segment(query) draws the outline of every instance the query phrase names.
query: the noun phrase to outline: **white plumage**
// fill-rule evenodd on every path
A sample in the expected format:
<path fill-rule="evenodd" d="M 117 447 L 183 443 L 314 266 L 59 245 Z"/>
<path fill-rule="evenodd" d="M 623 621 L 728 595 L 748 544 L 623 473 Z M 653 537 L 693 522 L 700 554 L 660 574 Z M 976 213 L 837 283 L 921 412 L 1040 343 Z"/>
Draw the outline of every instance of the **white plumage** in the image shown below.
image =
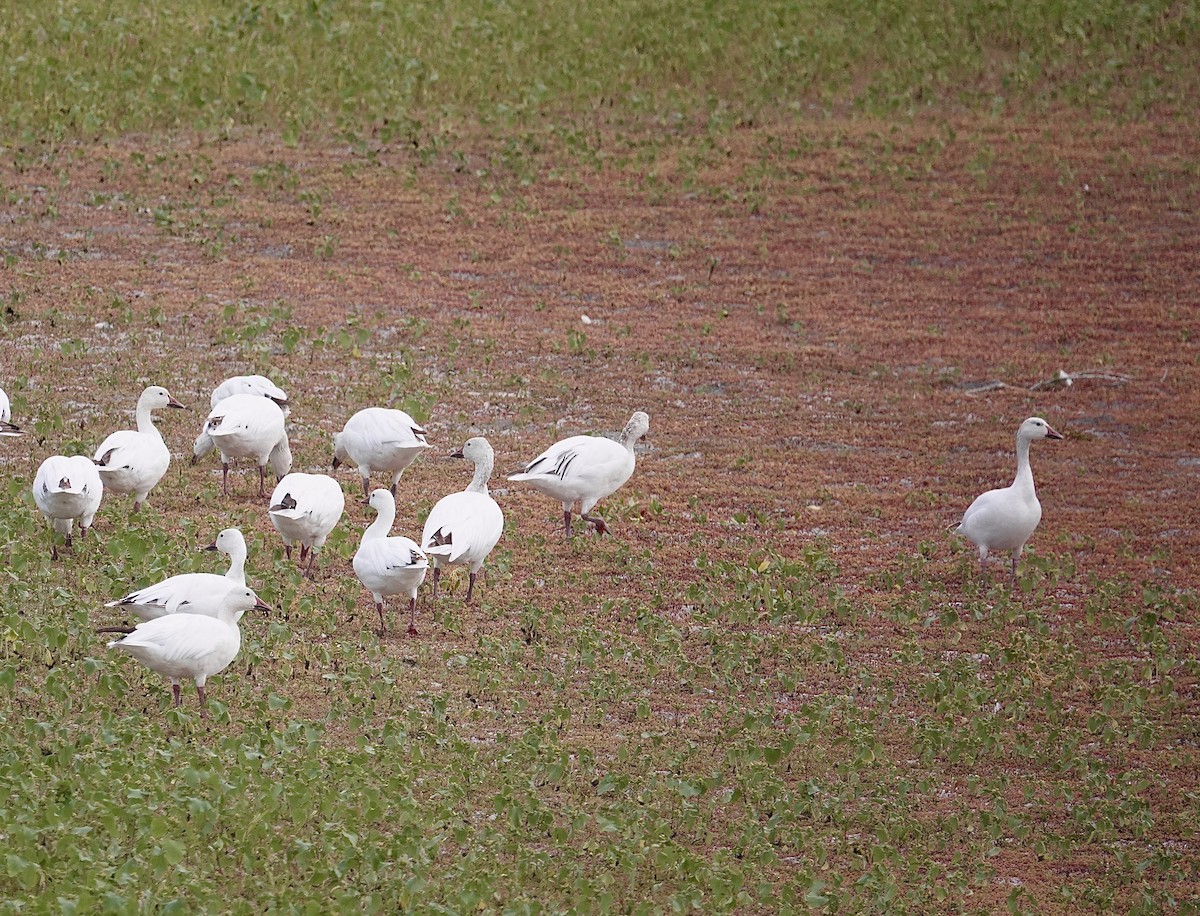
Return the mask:
<path fill-rule="evenodd" d="M 395 496 L 397 484 L 404 470 L 428 447 L 425 430 L 402 410 L 373 407 L 362 409 L 350 418 L 341 432 L 334 436 L 334 457 L 331 465 L 335 469 L 343 462 L 357 465 L 363 484 L 364 495 L 368 494 L 370 487 L 369 478 L 372 471 L 384 471 L 391 475 L 390 492 Z"/>
<path fill-rule="evenodd" d="M 269 379 L 261 375 L 229 377 L 214 389 L 210 398 L 210 407 L 215 408 L 222 400 L 235 394 L 247 394 L 269 398 L 281 407 L 286 415 L 289 409 L 287 394 Z M 203 428 L 194 443 L 193 453 L 196 458 L 203 457 L 215 448 L 213 440 Z"/>
<path fill-rule="evenodd" d="M 11 423 L 11 407 L 9 399 L 3 389 L 0 389 L 0 437 L 9 436 L 21 436 L 21 431 L 19 427 Z"/>
<path fill-rule="evenodd" d="M 297 542 L 301 543 L 300 562 L 309 557 L 305 575 L 312 577 L 317 552 L 322 546 L 343 515 L 345 500 L 340 484 L 333 478 L 323 474 L 291 473 L 280 480 L 271 495 L 269 513 L 272 522 L 283 538 L 286 554 L 290 560 L 293 545 Z"/>
<path fill-rule="evenodd" d="M 1017 469 L 1014 481 L 1010 486 L 988 491 L 977 497 L 966 511 L 956 531 L 977 544 L 982 572 L 989 550 L 1012 551 L 1012 581 L 1015 586 L 1017 562 L 1023 547 L 1040 522 L 1042 510 L 1036 494 L 1029 456 L 1030 443 L 1041 438 L 1060 439 L 1064 438 L 1040 418 L 1032 417 L 1025 420 L 1018 429 L 1016 439 Z"/>
<path fill-rule="evenodd" d="M 102 500 L 103 484 L 97 468 L 92 459 L 85 456 L 67 456 L 55 455 L 47 458 L 39 467 L 32 489 L 35 502 L 54 530 L 65 537 L 66 546 L 72 547 L 72 524 L 78 519 L 81 537 L 85 537 Z M 58 551 L 52 535 L 52 559 L 58 559 Z"/>
<path fill-rule="evenodd" d="M 391 595 L 408 595 L 410 600 L 409 635 L 416 635 L 415 618 L 417 590 L 424 580 L 428 567 L 428 559 L 420 547 L 408 537 L 388 536 L 396 514 L 394 496 L 386 489 L 377 489 L 370 494 L 368 503 L 378 514 L 376 519 L 364 532 L 360 546 L 353 559 L 353 568 L 358 578 L 373 597 L 380 619 L 380 636 L 386 632 L 384 613 L 384 597 Z"/>
<path fill-rule="evenodd" d="M 205 685 L 207 678 L 223 671 L 236 657 L 240 649 L 241 637 L 238 621 L 245 612 L 252 609 L 270 610 L 249 588 L 239 588 L 224 595 L 218 614 L 212 617 L 189 614 L 177 614 L 156 618 L 140 624 L 129 634 L 108 643 L 108 648 L 126 652 L 151 669 L 170 679 L 175 707 L 181 704 L 180 679 L 187 678 L 193 680 L 197 687 L 202 717 L 206 717 Z"/>
<path fill-rule="evenodd" d="M 507 480 L 528 483 L 537 490 L 562 502 L 565 533 L 570 538 L 572 509 L 578 502 L 580 518 L 589 522 L 602 534 L 608 531 L 603 519 L 588 514 L 598 501 L 614 492 L 629 479 L 635 468 L 635 444 L 649 430 L 649 419 L 646 413 L 637 410 L 626 424 L 618 441 L 598 436 L 575 436 L 559 441 L 526 465 L 521 472 L 509 476 Z"/>
<path fill-rule="evenodd" d="M 221 454 L 223 475 L 223 493 L 228 494 L 228 476 L 230 461 L 237 458 L 250 458 L 257 464 L 259 472 L 259 495 L 265 498 L 265 469 L 269 461 L 278 478 L 283 478 L 290 469 L 292 457 L 286 432 L 284 411 L 271 399 L 253 394 L 236 394 L 220 401 L 207 418 L 202 432 L 209 437 Z M 193 463 L 201 454 L 194 453 Z"/>
<path fill-rule="evenodd" d="M 134 493 L 133 511 L 137 512 L 146 500 L 149 492 L 164 476 L 170 464 L 170 452 L 152 418 L 152 411 L 161 408 L 184 409 L 184 405 L 175 400 L 166 389 L 159 385 L 145 388 L 138 400 L 136 410 L 136 430 L 123 430 L 110 434 L 95 452 L 94 459 L 107 491 L 120 494 Z"/>
<path fill-rule="evenodd" d="M 107 607 L 123 607 L 144 621 L 177 613 L 207 616 L 217 616 L 227 593 L 246 588 L 245 565 L 247 557 L 247 546 L 243 535 L 238 528 L 228 528 L 221 531 L 214 542 L 204 549 L 220 551 L 230 557 L 230 568 L 224 576 L 211 573 L 186 573 L 170 577 L 153 585 L 133 592 L 120 599 L 106 603 Z"/>
<path fill-rule="evenodd" d="M 503 534 L 504 519 L 502 510 L 488 492 L 488 482 L 494 466 L 494 451 L 486 438 L 475 437 L 468 440 L 461 449 L 450 456 L 469 459 L 475 463 L 474 477 L 465 491 L 446 495 L 436 504 L 426 519 L 422 536 L 422 547 L 434 561 L 433 596 L 436 598 L 441 569 L 444 564 L 461 564 L 469 567 L 469 586 L 465 601 L 471 601 L 478 571 Z"/>

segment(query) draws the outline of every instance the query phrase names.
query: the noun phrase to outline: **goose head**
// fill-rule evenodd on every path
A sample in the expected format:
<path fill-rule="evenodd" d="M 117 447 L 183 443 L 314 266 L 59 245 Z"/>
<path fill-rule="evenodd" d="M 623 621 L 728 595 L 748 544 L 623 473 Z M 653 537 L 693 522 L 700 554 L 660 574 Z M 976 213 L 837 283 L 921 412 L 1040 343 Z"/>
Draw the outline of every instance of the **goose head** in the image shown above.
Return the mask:
<path fill-rule="evenodd" d="M 234 621 L 239 620 L 244 613 L 250 610 L 261 610 L 268 613 L 273 609 L 265 603 L 249 588 L 234 589 L 227 593 L 220 606 L 220 614 L 231 616 Z"/>
<path fill-rule="evenodd" d="M 187 409 L 183 404 L 179 402 L 170 395 L 167 389 L 161 386 L 150 386 L 144 390 L 139 398 L 139 406 L 143 405 L 152 410 L 163 408 Z"/>
<path fill-rule="evenodd" d="M 348 454 L 342 442 L 343 434 L 339 432 L 333 436 L 334 455 L 330 466 L 334 469 L 338 468 L 340 464 L 348 462 Z"/>
<path fill-rule="evenodd" d="M 473 437 L 466 441 L 462 447 L 448 456 L 452 458 L 464 458 L 472 461 L 477 464 L 488 459 L 494 459 L 494 450 L 485 437 Z"/>
<path fill-rule="evenodd" d="M 245 551 L 245 540 L 241 531 L 237 528 L 226 528 L 219 533 L 213 543 L 204 548 L 205 551 L 218 551 L 227 555 L 231 555 L 239 550 Z"/>
<path fill-rule="evenodd" d="M 1018 431 L 1018 437 L 1029 440 L 1045 438 L 1061 440 L 1063 436 L 1052 428 L 1045 420 L 1039 417 L 1030 417 L 1023 422 Z"/>
<path fill-rule="evenodd" d="M 631 446 L 649 432 L 649 419 L 648 414 L 642 411 L 636 411 L 631 416 L 622 433 L 622 441 Z"/>
<path fill-rule="evenodd" d="M 379 514 L 383 514 L 389 511 L 394 514 L 395 512 L 395 499 L 388 489 L 380 488 L 371 492 L 365 503 Z"/>

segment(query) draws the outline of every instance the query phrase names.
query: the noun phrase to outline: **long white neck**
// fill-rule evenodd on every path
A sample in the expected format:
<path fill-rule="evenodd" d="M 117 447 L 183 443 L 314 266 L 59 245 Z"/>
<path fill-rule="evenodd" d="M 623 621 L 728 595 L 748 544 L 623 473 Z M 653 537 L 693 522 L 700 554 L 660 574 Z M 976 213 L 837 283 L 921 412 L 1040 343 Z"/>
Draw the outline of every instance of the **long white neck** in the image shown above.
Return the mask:
<path fill-rule="evenodd" d="M 143 433 L 153 433 L 157 435 L 161 438 L 161 434 L 155 426 L 152 420 L 152 409 L 148 401 L 143 397 L 138 400 L 136 411 L 136 423 L 138 432 Z"/>
<path fill-rule="evenodd" d="M 245 585 L 245 564 L 247 557 L 247 546 L 244 539 L 240 539 L 231 549 L 228 553 L 230 560 L 230 567 L 225 577 L 241 585 Z"/>
<path fill-rule="evenodd" d="M 1018 490 L 1031 496 L 1035 495 L 1034 481 L 1029 457 L 1031 440 L 1023 435 L 1017 434 L 1017 470 L 1013 485 L 1014 489 Z"/>
<path fill-rule="evenodd" d="M 380 538 L 386 538 L 389 534 L 395 518 L 396 511 L 394 502 L 390 501 L 378 510 L 377 519 L 364 531 L 363 541 Z"/>
<path fill-rule="evenodd" d="M 466 492 L 475 492 L 488 495 L 488 483 L 494 467 L 494 454 L 490 451 L 476 460 L 474 475 L 470 485 L 466 488 Z"/>

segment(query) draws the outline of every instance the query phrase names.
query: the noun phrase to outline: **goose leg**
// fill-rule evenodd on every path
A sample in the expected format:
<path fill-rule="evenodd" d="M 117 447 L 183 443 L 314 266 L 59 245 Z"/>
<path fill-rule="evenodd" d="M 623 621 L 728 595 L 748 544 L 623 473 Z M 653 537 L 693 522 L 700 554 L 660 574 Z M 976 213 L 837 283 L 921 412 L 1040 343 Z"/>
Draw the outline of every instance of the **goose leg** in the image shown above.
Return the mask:
<path fill-rule="evenodd" d="M 363 486 L 364 497 L 369 499 L 370 494 L 369 483 L 369 479 L 368 475 L 363 475 L 361 478 Z"/>
<path fill-rule="evenodd" d="M 132 512 L 137 513 L 139 512 L 142 504 L 139 500 L 135 500 L 133 505 Z"/>
<path fill-rule="evenodd" d="M 472 598 L 472 597 L 477 575 L 474 571 L 469 574 L 469 585 L 467 594 L 465 598 L 465 603 L 470 603 Z"/>
<path fill-rule="evenodd" d="M 563 513 L 565 537 L 569 540 L 572 534 L 571 517 L 571 511 L 568 507 Z"/>
<path fill-rule="evenodd" d="M 1015 592 L 1017 588 L 1017 571 L 1018 559 L 1022 549 L 1018 548 L 1012 552 L 1011 569 L 1011 586 L 1013 591 Z"/>
<path fill-rule="evenodd" d="M 179 707 L 181 704 L 181 687 L 178 681 L 172 681 L 173 707 Z"/>
<path fill-rule="evenodd" d="M 228 486 L 229 466 L 228 462 L 222 462 L 223 479 L 223 483 L 222 487 L 223 491 L 223 495 L 228 496 Z"/>
<path fill-rule="evenodd" d="M 52 532 L 51 539 L 52 537 L 52 561 L 57 561 L 59 558 L 59 551 Z"/>
<path fill-rule="evenodd" d="M 299 559 L 302 563 L 306 559 L 309 550 L 308 546 L 302 543 L 300 551 Z"/>
<path fill-rule="evenodd" d="M 310 579 L 315 579 L 314 568 L 314 563 L 316 556 L 316 549 L 310 549 L 308 556 L 308 563 L 305 572 L 305 576 Z"/>
<path fill-rule="evenodd" d="M 284 548 L 286 557 L 290 562 L 292 554 L 292 547 L 290 543 L 285 543 Z"/>
<path fill-rule="evenodd" d="M 208 716 L 206 706 L 206 695 L 204 686 L 198 684 L 197 686 L 200 704 L 200 717 L 207 720 Z"/>
<path fill-rule="evenodd" d="M 269 495 L 265 491 L 265 485 L 266 473 L 265 466 L 260 465 L 258 469 L 259 471 L 260 484 L 259 493 L 260 498 L 265 498 Z"/>
<path fill-rule="evenodd" d="M 407 631 L 409 636 L 415 636 L 419 634 L 415 626 L 416 600 L 415 594 L 410 600 L 410 619 Z"/>
<path fill-rule="evenodd" d="M 435 563 L 433 571 L 433 578 L 432 599 L 436 599 L 437 595 L 440 578 L 440 566 Z"/>
<path fill-rule="evenodd" d="M 382 637 L 386 634 L 386 628 L 384 620 L 384 603 L 381 601 L 376 602 L 376 607 L 380 620 L 380 628 L 377 634 Z"/>

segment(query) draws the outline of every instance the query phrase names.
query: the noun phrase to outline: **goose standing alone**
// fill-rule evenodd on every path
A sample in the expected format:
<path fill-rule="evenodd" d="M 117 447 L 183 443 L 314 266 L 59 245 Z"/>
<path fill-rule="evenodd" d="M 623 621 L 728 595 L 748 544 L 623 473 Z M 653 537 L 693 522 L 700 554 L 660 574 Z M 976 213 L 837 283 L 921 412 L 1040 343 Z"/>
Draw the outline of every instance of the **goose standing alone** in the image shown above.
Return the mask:
<path fill-rule="evenodd" d="M 183 404 L 174 399 L 164 387 L 151 385 L 143 391 L 138 400 L 136 410 L 136 430 L 122 430 L 110 434 L 97 449 L 94 459 L 108 492 L 134 494 L 133 512 L 139 511 L 150 491 L 166 473 L 170 462 L 170 452 L 152 419 L 152 411 L 161 408 L 185 409 Z"/>
<path fill-rule="evenodd" d="M 248 394 L 235 394 L 221 401 L 212 410 L 206 420 L 203 430 L 221 453 L 223 476 L 223 494 L 228 495 L 228 480 L 230 461 L 235 458 L 251 458 L 256 462 L 259 472 L 259 496 L 266 497 L 265 484 L 266 468 L 268 461 L 279 479 L 290 471 L 292 457 L 285 429 L 285 415 L 283 410 L 269 398 Z M 201 456 L 194 452 L 193 463 Z"/>
<path fill-rule="evenodd" d="M 422 547 L 434 560 L 433 595 L 436 599 L 442 564 L 460 564 L 469 566 L 469 586 L 465 601 L 471 602 L 478 572 L 503 533 L 504 519 L 502 511 L 489 492 L 488 484 L 494 465 L 494 451 L 486 437 L 473 437 L 449 457 L 470 459 L 475 465 L 474 477 L 465 491 L 450 494 L 439 500 L 426 519 L 422 536 Z"/>
<path fill-rule="evenodd" d="M 334 436 L 334 453 L 332 468 L 336 469 L 343 462 L 357 465 L 363 484 L 364 496 L 368 495 L 370 487 L 369 478 L 372 471 L 383 471 L 391 474 L 390 492 L 395 496 L 398 482 L 404 470 L 428 447 L 425 430 L 402 410 L 372 407 L 361 410 L 350 418 L 341 432 Z"/>
<path fill-rule="evenodd" d="M 67 456 L 55 455 L 47 458 L 39 467 L 32 490 L 36 505 L 52 526 L 52 559 L 58 560 L 58 549 L 53 537 L 53 532 L 64 535 L 66 547 L 72 547 L 72 526 L 75 519 L 79 521 L 80 537 L 85 537 L 102 500 L 103 483 L 94 461 L 86 456 Z"/>
<path fill-rule="evenodd" d="M 106 607 L 123 607 L 144 621 L 178 613 L 217 616 L 227 593 L 246 588 L 245 565 L 248 551 L 244 536 L 238 528 L 227 528 L 220 532 L 213 543 L 203 549 L 219 551 L 230 557 L 230 567 L 224 576 L 211 573 L 188 573 L 176 575 L 107 603 Z"/>
<path fill-rule="evenodd" d="M 327 538 L 342 517 L 345 501 L 341 486 L 335 479 L 323 474 L 291 473 L 280 480 L 271 495 L 269 513 L 272 522 L 283 538 L 287 557 L 291 558 L 293 543 L 301 543 L 300 562 L 308 555 L 308 564 L 305 571 L 305 576 L 313 577 L 317 551 L 325 544 Z"/>
<path fill-rule="evenodd" d="M 989 550 L 1011 550 L 1011 581 L 1015 588 L 1017 563 L 1023 547 L 1040 522 L 1042 510 L 1036 494 L 1029 456 L 1030 445 L 1036 438 L 1063 439 L 1045 420 L 1031 416 L 1020 425 L 1016 437 L 1017 470 L 1014 482 L 1008 487 L 990 490 L 977 497 L 968 508 L 956 530 L 978 546 L 981 573 L 984 569 Z"/>
<path fill-rule="evenodd" d="M 205 687 L 207 678 L 223 671 L 236 657 L 240 649 L 241 636 L 238 624 L 243 614 L 250 609 L 271 610 L 250 589 L 240 588 L 224 593 L 216 616 L 177 614 L 156 618 L 140 624 L 130 633 L 107 644 L 108 648 L 127 652 L 147 667 L 170 679 L 175 707 L 181 706 L 181 678 L 192 679 L 197 686 L 202 718 L 207 718 Z"/>
<path fill-rule="evenodd" d="M 646 413 L 637 410 L 626 424 L 618 441 L 598 436 L 573 436 L 556 443 L 524 467 L 521 472 L 509 476 L 507 480 L 528 483 L 538 491 L 562 502 L 565 534 L 570 538 L 572 509 L 578 502 L 580 518 L 591 523 L 599 534 L 606 533 L 607 527 L 603 519 L 588 514 L 599 500 L 613 493 L 632 476 L 636 461 L 634 446 L 649 430 L 649 419 Z"/>
<path fill-rule="evenodd" d="M 275 402 L 286 414 L 289 409 L 288 395 L 269 379 L 261 375 L 235 376 L 227 379 L 215 388 L 210 396 L 210 408 L 215 408 L 223 400 L 235 394 L 245 394 L 266 397 Z M 194 443 L 193 453 L 196 458 L 202 457 L 212 451 L 215 445 L 208 433 L 203 428 Z"/>
<path fill-rule="evenodd" d="M 360 546 L 353 559 L 353 570 L 366 589 L 371 593 L 380 618 L 380 635 L 385 635 L 384 596 L 402 594 L 410 596 L 410 620 L 407 633 L 416 636 L 415 617 L 417 590 L 424 580 L 428 567 L 428 559 L 420 547 L 406 536 L 388 536 L 396 514 L 395 500 L 389 490 L 377 489 L 371 493 L 368 503 L 377 513 L 377 518 L 364 532 Z"/>
<path fill-rule="evenodd" d="M 0 437 L 5 436 L 17 436 L 21 435 L 21 431 L 19 427 L 11 423 L 11 407 L 9 399 L 3 389 L 0 389 Z"/>

